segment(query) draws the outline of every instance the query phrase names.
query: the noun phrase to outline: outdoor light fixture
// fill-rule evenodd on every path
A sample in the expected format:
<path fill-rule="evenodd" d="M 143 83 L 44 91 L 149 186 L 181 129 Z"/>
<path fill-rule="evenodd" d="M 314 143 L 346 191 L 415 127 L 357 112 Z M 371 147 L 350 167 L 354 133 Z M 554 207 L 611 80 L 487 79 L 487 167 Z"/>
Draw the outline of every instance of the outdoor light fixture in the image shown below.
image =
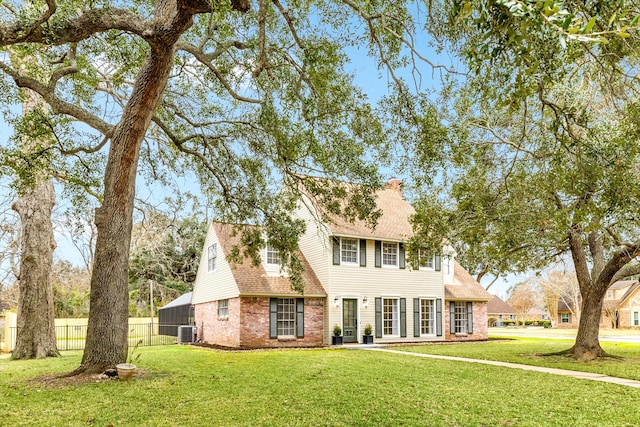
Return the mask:
<path fill-rule="evenodd" d="M 335 296 L 334 299 L 334 304 L 337 308 L 339 305 L 339 296 Z"/>
<path fill-rule="evenodd" d="M 364 307 L 368 307 L 368 300 L 367 296 L 364 296 L 362 302 Z"/>

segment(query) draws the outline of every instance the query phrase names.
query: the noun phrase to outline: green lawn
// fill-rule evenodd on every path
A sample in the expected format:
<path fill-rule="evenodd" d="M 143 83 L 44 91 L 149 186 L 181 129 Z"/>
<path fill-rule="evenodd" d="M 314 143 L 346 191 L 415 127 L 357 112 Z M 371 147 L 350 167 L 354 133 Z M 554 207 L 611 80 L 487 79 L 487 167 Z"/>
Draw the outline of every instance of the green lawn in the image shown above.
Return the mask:
<path fill-rule="evenodd" d="M 70 371 L 78 365 L 81 353 L 67 353 L 60 359 L 29 361 L 0 360 L 0 426 L 248 426 L 397 426 L 510 426 L 578 425 L 620 426 L 640 424 L 640 389 L 519 370 L 385 353 L 353 350 L 302 350 L 235 352 L 219 352 L 185 346 L 141 348 L 142 356 L 138 364 L 146 370 L 146 375 L 127 381 L 114 380 L 52 388 L 30 380 L 45 373 Z M 479 348 L 483 345 L 410 347 L 414 352 L 421 348 L 438 349 Z"/>
<path fill-rule="evenodd" d="M 543 338 L 514 338 L 503 341 L 491 341 L 474 343 L 400 347 L 394 347 L 394 349 L 434 354 L 501 361 L 597 373 L 618 377 L 640 380 L 640 346 L 636 343 L 613 343 L 601 342 L 601 346 L 611 355 L 622 357 L 623 360 L 612 358 L 586 363 L 578 363 L 566 356 L 558 355 L 547 355 L 569 349 L 573 344 L 574 340 L 567 340 Z"/>

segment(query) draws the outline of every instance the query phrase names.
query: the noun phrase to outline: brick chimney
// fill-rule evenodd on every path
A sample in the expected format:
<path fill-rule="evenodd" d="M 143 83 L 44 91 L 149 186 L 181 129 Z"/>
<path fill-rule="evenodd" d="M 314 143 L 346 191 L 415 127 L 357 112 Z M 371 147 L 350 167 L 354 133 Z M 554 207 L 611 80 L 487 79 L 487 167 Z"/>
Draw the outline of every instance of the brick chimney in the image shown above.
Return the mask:
<path fill-rule="evenodd" d="M 399 179 L 395 178 L 391 178 L 386 185 L 386 188 L 392 189 L 393 190 L 401 194 L 402 194 L 402 181 Z"/>

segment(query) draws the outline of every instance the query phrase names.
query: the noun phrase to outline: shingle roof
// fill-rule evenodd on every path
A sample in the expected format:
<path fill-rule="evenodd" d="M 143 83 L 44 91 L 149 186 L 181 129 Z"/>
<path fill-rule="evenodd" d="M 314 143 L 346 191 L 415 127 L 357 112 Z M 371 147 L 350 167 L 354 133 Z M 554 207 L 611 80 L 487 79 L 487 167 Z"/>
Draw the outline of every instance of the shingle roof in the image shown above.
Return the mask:
<path fill-rule="evenodd" d="M 611 285 L 609 289 L 615 290 L 616 289 L 622 289 L 630 286 L 639 281 L 635 280 L 619 280 L 621 281 L 617 281 L 612 285 Z"/>
<path fill-rule="evenodd" d="M 445 300 L 466 300 L 489 301 L 492 297 L 456 260 L 454 263 L 454 280 L 455 284 L 445 284 Z"/>
<path fill-rule="evenodd" d="M 623 304 L 640 286 L 640 282 L 636 281 L 630 281 L 632 282 L 630 287 L 620 299 L 617 304 Z M 620 282 L 615 282 L 618 283 Z"/>
<path fill-rule="evenodd" d="M 266 272 L 262 264 L 254 267 L 250 259 L 246 259 L 240 264 L 231 264 L 231 270 L 238 287 L 240 295 L 300 295 L 299 293 L 292 290 L 290 281 L 287 277 L 275 276 L 267 276 Z M 303 278 L 305 285 L 304 295 L 309 296 L 326 296 L 326 292 L 319 280 L 306 259 L 302 253 L 298 252 L 304 268 Z M 233 236 L 233 225 L 220 223 L 214 221 L 213 226 L 219 240 L 221 247 L 225 254 L 229 254 L 234 245 L 240 245 L 240 235 Z"/>
<path fill-rule="evenodd" d="M 504 301 L 496 295 L 492 295 L 492 299 L 488 301 L 487 306 L 487 314 L 513 314 L 515 313 L 512 307 L 508 303 Z"/>
<path fill-rule="evenodd" d="M 409 219 L 415 212 L 414 208 L 403 198 L 399 180 L 390 180 L 383 189 L 376 191 L 375 195 L 376 207 L 382 214 L 373 230 L 363 221 L 357 220 L 353 223 L 335 215 L 327 214 L 327 210 L 322 207 L 312 196 L 310 198 L 315 207 L 323 214 L 332 235 L 343 235 L 375 239 L 385 239 L 399 241 L 407 240 L 412 234 L 412 227 Z"/>

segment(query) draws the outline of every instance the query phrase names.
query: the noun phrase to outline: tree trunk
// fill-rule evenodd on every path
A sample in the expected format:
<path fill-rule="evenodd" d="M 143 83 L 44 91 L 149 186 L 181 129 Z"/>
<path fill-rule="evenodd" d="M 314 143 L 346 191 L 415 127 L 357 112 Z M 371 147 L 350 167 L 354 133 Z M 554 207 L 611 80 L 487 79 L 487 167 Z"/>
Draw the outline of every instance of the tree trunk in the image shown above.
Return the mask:
<path fill-rule="evenodd" d="M 92 373 L 101 372 L 126 360 L 128 348 L 128 269 L 136 175 L 140 146 L 155 110 L 159 103 L 173 63 L 174 45 L 178 38 L 191 24 L 191 17 L 173 15 L 173 22 L 167 23 L 168 35 L 163 41 L 153 44 L 137 77 L 130 99 L 112 136 L 107 165 L 105 171 L 105 183 L 103 204 L 95 212 L 95 222 L 97 229 L 96 247 L 90 294 L 90 308 L 86 344 L 81 365 L 74 373 Z"/>
<path fill-rule="evenodd" d="M 599 329 L 604 297 L 607 287 L 600 286 L 600 287 L 593 286 L 590 291 L 583 296 L 582 307 L 579 327 L 574 346 L 567 352 L 580 361 L 590 361 L 607 355 L 600 345 L 599 340 Z"/>
<path fill-rule="evenodd" d="M 56 246 L 51 218 L 52 210 L 55 203 L 55 192 L 51 180 L 37 180 L 34 188 L 21 197 L 14 203 L 13 208 L 20 216 L 22 228 L 21 239 L 18 315 L 16 345 L 12 357 L 16 359 L 29 359 L 60 356 L 56 344 L 51 274 L 54 250 Z"/>
<path fill-rule="evenodd" d="M 55 200 L 55 191 L 50 178 L 36 169 L 34 185 L 13 204 L 12 208 L 18 213 L 21 223 L 20 250 L 19 287 L 16 345 L 12 355 L 13 359 L 29 359 L 59 356 L 56 342 L 54 308 L 51 280 L 54 250 L 56 246 L 51 218 Z M 43 100 L 34 92 L 25 89 L 22 109 L 24 115 L 43 106 Z M 47 141 L 35 140 L 28 136 L 22 139 L 21 150 L 28 155 L 40 142 L 46 145 Z M 20 65 L 20 60 L 12 56 L 12 60 Z M 21 61 L 29 61 L 29 56 Z"/>

